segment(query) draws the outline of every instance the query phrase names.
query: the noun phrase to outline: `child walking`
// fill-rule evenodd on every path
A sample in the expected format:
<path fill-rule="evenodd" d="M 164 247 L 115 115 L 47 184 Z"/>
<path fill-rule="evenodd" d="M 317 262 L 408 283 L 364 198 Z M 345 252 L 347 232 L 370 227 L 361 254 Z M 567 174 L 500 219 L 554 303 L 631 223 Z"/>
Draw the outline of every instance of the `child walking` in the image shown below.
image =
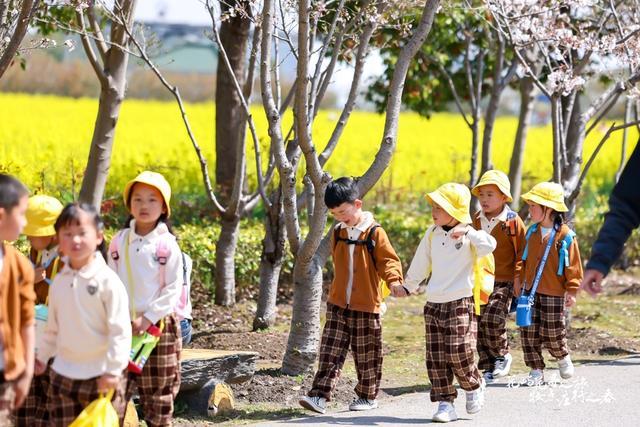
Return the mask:
<path fill-rule="evenodd" d="M 98 213 L 92 205 L 75 203 L 65 206 L 55 224 L 61 251 L 65 254 L 66 264 L 55 278 L 49 292 L 49 308 L 47 324 L 43 335 L 37 344 L 36 375 L 44 375 L 49 359 L 54 358 L 49 371 L 50 380 L 47 407 L 49 425 L 68 426 L 91 402 L 107 391 L 114 390 L 112 404 L 119 414 L 123 414 L 126 402 L 124 398 L 125 382 L 122 371 L 127 366 L 131 340 L 130 321 L 126 291 L 118 276 L 108 267 L 100 250 L 104 250 L 103 225 Z"/>
<path fill-rule="evenodd" d="M 474 352 L 477 328 L 473 297 L 473 275 L 475 259 L 489 254 L 496 248 L 496 241 L 489 233 L 472 228 L 469 208 L 471 195 L 467 186 L 448 182 L 426 196 L 432 207 L 433 226 L 427 230 L 416 251 L 406 276 L 405 286 L 411 293 L 432 273 L 426 289 L 427 300 L 424 310 L 426 337 L 426 367 L 431 384 L 430 401 L 440 403 L 432 418 L 434 422 L 446 422 L 458 420 L 453 402 L 458 395 L 453 383 L 454 375 L 466 394 L 466 411 L 471 414 L 479 412 L 484 404 L 485 383 L 475 363 Z"/>
<path fill-rule="evenodd" d="M 46 324 L 46 316 L 49 290 L 52 281 L 64 265 L 60 259 L 57 237 L 54 225 L 57 218 L 63 209 L 63 205 L 56 198 L 44 195 L 36 195 L 29 198 L 26 214 L 27 223 L 23 231 L 30 244 L 30 250 L 29 257 L 35 268 L 36 318 L 36 325 Z M 33 378 L 29 392 L 24 404 L 15 413 L 15 423 L 19 426 L 39 427 L 48 425 L 48 414 L 46 408 L 49 383 L 49 374 L 47 372 Z M 43 328 L 39 325 L 36 329 L 36 343 Z"/>
<path fill-rule="evenodd" d="M 507 335 L 506 323 L 514 293 L 514 282 L 518 281 L 522 264 L 520 260 L 525 246 L 525 226 L 521 218 L 514 212 L 510 210 L 508 204 L 513 200 L 510 191 L 510 183 L 506 174 L 497 170 L 489 170 L 483 174 L 479 182 L 470 192 L 479 199 L 481 209 L 474 218 L 473 225 L 475 229 L 487 232 L 496 240 L 496 248 L 493 252 L 495 263 L 495 279 L 494 288 L 486 305 L 482 306 L 478 322 L 477 350 L 479 355 L 478 368 L 484 372 L 483 377 L 488 384 L 496 379 L 508 375 L 512 362 Z"/>
<path fill-rule="evenodd" d="M 13 247 L 5 242 L 17 240 L 26 222 L 25 216 L 28 202 L 28 189 L 19 181 L 10 175 L 0 174 L 0 317 L 1 321 L 0 326 L 0 427 L 10 425 L 10 413 L 22 405 L 28 393 L 33 374 L 35 331 L 34 308 L 35 294 L 33 289 L 34 273 L 33 268 L 29 260 Z"/>
<path fill-rule="evenodd" d="M 377 408 L 377 395 L 379 390 L 382 371 L 382 327 L 380 315 L 380 308 L 382 301 L 381 279 L 385 280 L 393 296 L 406 296 L 406 291 L 402 285 L 402 266 L 384 230 L 375 221 L 372 213 L 363 211 L 356 183 L 352 178 L 343 177 L 333 181 L 328 185 L 324 197 L 325 203 L 337 222 L 332 240 L 333 250 L 334 278 L 329 291 L 326 313 L 326 320 L 321 339 L 319 365 L 309 394 L 299 400 L 300 405 L 315 412 L 324 413 L 332 392 L 340 375 L 349 348 L 351 348 L 357 372 L 358 381 L 355 391 L 357 398 L 348 406 L 353 412 Z"/>
<path fill-rule="evenodd" d="M 569 211 L 564 202 L 564 188 L 558 183 L 543 182 L 536 185 L 527 193 L 521 196 L 529 206 L 530 216 L 533 223 L 528 229 L 526 238 L 527 242 L 522 258 L 521 284 L 516 286 L 516 295 L 533 295 L 533 302 L 530 326 L 520 328 L 525 363 L 531 370 L 528 380 L 529 384 L 537 385 L 543 382 L 545 365 L 542 353 L 543 345 L 558 362 L 561 377 L 565 379 L 573 377 L 574 369 L 567 344 L 564 309 L 574 305 L 583 273 L 579 250 L 573 231 L 564 222 L 563 213 Z"/>
<path fill-rule="evenodd" d="M 125 227 L 112 240 L 109 250 L 109 264 L 124 282 L 129 298 L 133 334 L 141 335 L 153 324 L 162 330 L 160 338 L 139 375 L 129 371 L 126 395 L 127 401 L 132 397 L 137 386 L 145 421 L 150 426 L 171 426 L 175 398 L 180 387 L 180 373 L 181 329 L 174 313 L 183 286 L 183 268 L 181 252 L 169 227 L 171 187 L 160 173 L 144 171 L 126 185 L 123 194 L 125 204 L 131 215 Z"/>

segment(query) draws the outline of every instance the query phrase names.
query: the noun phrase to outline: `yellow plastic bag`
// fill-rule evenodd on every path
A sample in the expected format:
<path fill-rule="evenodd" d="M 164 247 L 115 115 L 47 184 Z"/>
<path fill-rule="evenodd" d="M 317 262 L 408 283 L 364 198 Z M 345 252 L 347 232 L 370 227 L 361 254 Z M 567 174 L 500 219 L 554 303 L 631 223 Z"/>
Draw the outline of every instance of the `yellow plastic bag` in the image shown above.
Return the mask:
<path fill-rule="evenodd" d="M 106 395 L 102 394 L 99 398 L 90 403 L 68 427 L 118 427 L 119 423 L 118 415 L 111 402 L 114 391 L 110 390 Z"/>

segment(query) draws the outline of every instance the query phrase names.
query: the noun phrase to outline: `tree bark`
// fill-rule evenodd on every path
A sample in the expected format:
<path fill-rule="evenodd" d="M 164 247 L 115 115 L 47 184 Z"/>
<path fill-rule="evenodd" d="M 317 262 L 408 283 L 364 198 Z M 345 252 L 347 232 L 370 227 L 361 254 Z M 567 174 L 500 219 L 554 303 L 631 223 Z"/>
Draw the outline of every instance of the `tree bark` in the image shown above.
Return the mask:
<path fill-rule="evenodd" d="M 10 38 L 4 50 L 0 52 L 0 79 L 11 64 L 26 33 L 30 22 L 39 4 L 39 0 L 23 0 L 15 28 L 12 35 L 0 33 L 1 36 Z M 6 8 L 8 7 L 7 2 L 3 2 L 3 14 L 9 12 Z M 3 27 L 8 28 L 12 27 L 8 22 L 3 22 Z"/>
<path fill-rule="evenodd" d="M 579 183 L 583 161 L 583 151 L 587 124 L 585 116 L 582 111 L 580 95 L 575 100 L 572 113 L 570 117 L 570 121 L 565 139 L 566 154 L 567 164 L 562 168 L 561 175 L 562 179 L 561 182 L 565 190 L 566 194 L 570 194 L 575 190 Z M 568 201 L 569 217 L 573 217 L 576 207 L 577 197 Z"/>
<path fill-rule="evenodd" d="M 99 70 L 93 53 L 87 45 L 83 43 L 87 55 L 92 62 L 101 84 L 98 113 L 96 118 L 87 165 L 79 195 L 79 201 L 91 204 L 99 209 L 104 192 L 111 162 L 111 156 L 115 135 L 115 131 L 126 88 L 126 74 L 129 56 L 127 52 L 113 45 L 107 50 L 103 69 Z M 115 21 L 111 21 L 111 39 L 114 43 L 127 47 L 129 40 L 122 25 Z M 137 0 L 126 0 L 121 3 L 122 7 L 118 12 L 118 16 L 122 15 L 127 21 L 127 26 L 131 26 Z"/>
<path fill-rule="evenodd" d="M 229 216 L 223 216 L 221 222 L 221 231 L 217 242 L 215 254 L 216 259 L 215 264 L 216 268 L 215 275 L 216 290 L 215 291 L 215 304 L 226 306 L 231 306 L 235 304 L 235 263 L 234 258 L 236 250 L 239 232 L 240 216 L 231 215 Z"/>
<path fill-rule="evenodd" d="M 274 324 L 277 310 L 276 305 L 278 284 L 284 257 L 286 233 L 285 232 L 284 215 L 281 200 L 281 191 L 277 190 L 275 195 L 275 199 L 271 209 L 265 217 L 265 236 L 263 240 L 263 244 L 260 267 L 260 281 L 257 308 L 253 323 L 253 331 L 267 329 Z"/>
<path fill-rule="evenodd" d="M 236 147 L 243 142 L 246 134 L 246 114 L 242 106 L 240 96 L 235 87 L 233 80 L 223 61 L 219 59 L 217 64 L 216 97 L 216 133 L 215 137 L 216 157 L 216 186 L 223 203 L 227 202 L 233 190 L 237 152 Z M 220 27 L 220 38 L 234 72 L 236 78 L 241 86 L 245 85 L 248 42 L 251 25 L 251 20 L 242 13 L 236 13 L 236 15 L 222 21 Z M 222 13 L 228 12 L 232 7 L 239 6 L 249 11 L 248 0 L 235 0 L 230 2 L 220 2 Z"/>
<path fill-rule="evenodd" d="M 615 180 L 617 183 L 626 163 L 627 151 L 628 132 L 628 128 L 624 128 L 623 132 L 621 144 L 621 153 L 619 165 L 618 169 L 615 175 Z M 627 98 L 625 105 L 625 124 L 633 121 L 632 117 L 634 105 L 634 100 L 631 98 Z"/>
<path fill-rule="evenodd" d="M 530 77 L 526 76 L 520 80 L 520 110 L 516 135 L 510 163 L 509 176 L 511 184 L 511 192 L 513 199 L 511 206 L 512 210 L 517 210 L 519 206 L 519 202 L 522 188 L 522 174 L 527 135 L 533 110 L 534 100 L 534 85 L 533 81 Z"/>

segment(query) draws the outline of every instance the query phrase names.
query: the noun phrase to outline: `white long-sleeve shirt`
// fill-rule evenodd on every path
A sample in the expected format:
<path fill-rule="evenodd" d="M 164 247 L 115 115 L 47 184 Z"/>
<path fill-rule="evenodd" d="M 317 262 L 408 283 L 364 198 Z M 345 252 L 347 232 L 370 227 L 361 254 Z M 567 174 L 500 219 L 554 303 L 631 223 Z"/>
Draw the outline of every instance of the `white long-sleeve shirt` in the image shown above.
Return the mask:
<path fill-rule="evenodd" d="M 119 253 L 119 258 L 117 262 L 109 256 L 108 264 L 118 275 L 125 285 L 129 297 L 132 301 L 136 316 L 142 315 L 151 322 L 155 324 L 161 319 L 174 312 L 182 290 L 183 280 L 183 271 L 181 251 L 174 237 L 169 231 L 165 223 L 160 222 L 153 231 L 144 236 L 138 235 L 135 231 L 135 220 L 131 220 L 130 228 L 122 231 L 124 237 L 129 239 L 129 248 L 128 253 L 131 270 L 132 281 L 130 282 L 128 276 L 124 239 L 120 240 L 118 249 Z M 161 283 L 160 265 L 156 258 L 157 245 L 159 240 L 164 240 L 168 247 L 170 253 L 165 266 L 165 285 Z"/>
<path fill-rule="evenodd" d="M 116 274 L 109 268 L 101 255 L 96 252 L 94 260 L 79 270 L 72 269 L 68 261 L 54 279 L 49 292 L 49 307 L 47 324 L 43 335 L 37 344 L 37 359 L 44 363 L 55 356 L 52 369 L 61 375 L 74 379 L 89 379 L 106 374 L 120 375 L 128 363 L 131 343 L 131 321 L 128 309 L 128 298 L 123 284 Z"/>
<path fill-rule="evenodd" d="M 473 257 L 471 245 L 475 246 L 477 255 L 481 257 L 493 252 L 496 246 L 496 240 L 489 234 L 483 231 L 470 228 L 466 235 L 455 241 L 451 236 L 451 231 L 445 231 L 441 226 L 432 226 L 426 232 L 419 245 L 406 275 L 404 286 L 411 292 L 416 290 L 419 284 L 431 274 L 426 290 L 427 301 L 437 303 L 448 302 L 473 295 Z"/>

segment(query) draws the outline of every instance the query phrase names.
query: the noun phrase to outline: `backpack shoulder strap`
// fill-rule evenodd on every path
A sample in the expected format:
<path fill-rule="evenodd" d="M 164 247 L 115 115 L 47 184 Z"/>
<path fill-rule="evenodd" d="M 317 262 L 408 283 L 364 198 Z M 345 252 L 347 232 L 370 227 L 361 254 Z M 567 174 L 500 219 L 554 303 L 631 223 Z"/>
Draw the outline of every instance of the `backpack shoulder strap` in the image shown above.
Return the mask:
<path fill-rule="evenodd" d="M 527 259 L 528 253 L 528 246 L 530 237 L 533 233 L 537 231 L 538 227 L 538 223 L 533 223 L 527 230 L 525 238 L 526 242 L 525 248 L 522 257 L 523 262 Z"/>
<path fill-rule="evenodd" d="M 175 238 L 171 233 L 167 232 L 160 235 L 156 243 L 155 258 L 159 264 L 161 287 L 164 287 L 166 284 L 166 265 L 169 258 L 171 254 L 171 249 L 170 244 L 172 240 L 175 240 Z"/>
<path fill-rule="evenodd" d="M 108 249 L 108 253 L 109 255 L 116 265 L 116 269 L 119 263 L 120 257 L 120 252 L 119 254 L 122 239 L 127 233 L 124 231 L 127 229 L 121 229 L 113 236 L 110 242 Z"/>
<path fill-rule="evenodd" d="M 376 229 L 380 227 L 381 227 L 379 223 L 374 223 L 370 228 L 367 234 L 365 242 L 366 247 L 373 261 L 374 268 L 376 268 L 376 261 L 374 255 L 374 251 L 376 243 L 374 239 L 373 240 L 373 235 Z"/>
<path fill-rule="evenodd" d="M 569 229 L 566 234 L 562 237 L 560 241 L 559 254 L 559 260 L 557 274 L 559 276 L 563 275 L 565 267 L 569 267 L 570 263 L 569 248 L 571 245 L 576 234 L 573 230 Z"/>

